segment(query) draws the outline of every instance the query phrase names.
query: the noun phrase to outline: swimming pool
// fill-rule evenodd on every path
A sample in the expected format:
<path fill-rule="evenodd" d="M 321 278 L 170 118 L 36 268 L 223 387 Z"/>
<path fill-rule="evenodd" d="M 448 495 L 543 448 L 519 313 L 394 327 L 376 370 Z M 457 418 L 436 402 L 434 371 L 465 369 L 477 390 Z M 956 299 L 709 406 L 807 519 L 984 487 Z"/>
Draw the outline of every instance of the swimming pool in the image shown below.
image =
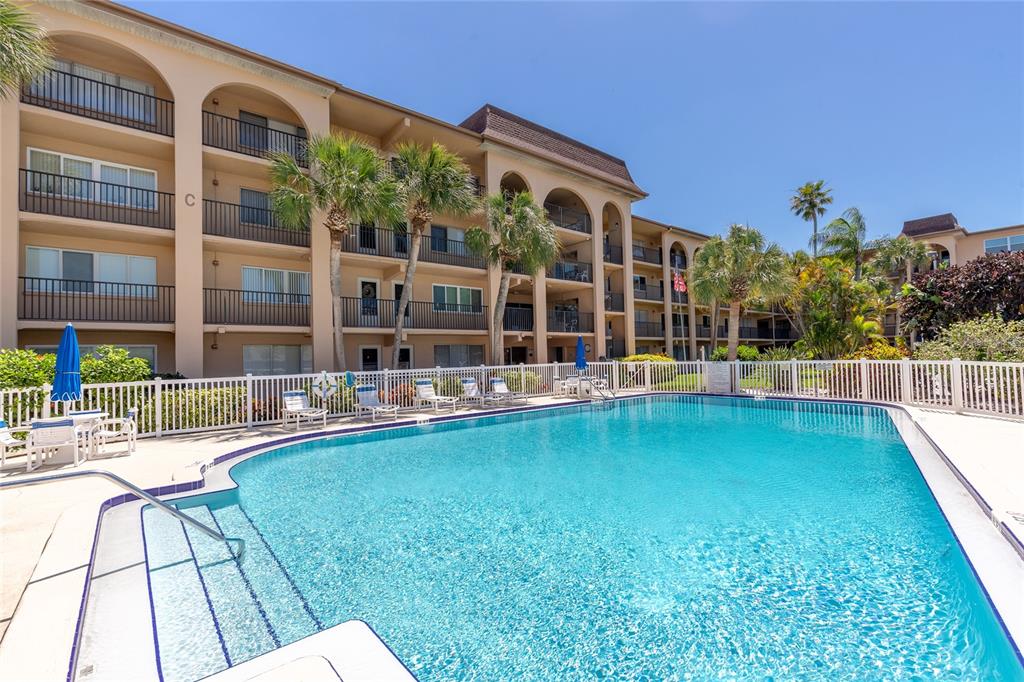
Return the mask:
<path fill-rule="evenodd" d="M 400 429 L 300 443 L 243 461 L 231 469 L 237 490 L 188 499 L 189 513 L 247 541 L 249 550 L 239 565 L 225 548 L 162 514 L 144 512 L 148 569 L 162 674 L 167 682 L 195 679 L 351 618 L 367 621 L 419 679 L 578 679 L 837 678 L 1021 679 L 1022 666 L 887 412 L 868 406 L 683 396 L 620 400 L 606 408 L 576 407 Z"/>

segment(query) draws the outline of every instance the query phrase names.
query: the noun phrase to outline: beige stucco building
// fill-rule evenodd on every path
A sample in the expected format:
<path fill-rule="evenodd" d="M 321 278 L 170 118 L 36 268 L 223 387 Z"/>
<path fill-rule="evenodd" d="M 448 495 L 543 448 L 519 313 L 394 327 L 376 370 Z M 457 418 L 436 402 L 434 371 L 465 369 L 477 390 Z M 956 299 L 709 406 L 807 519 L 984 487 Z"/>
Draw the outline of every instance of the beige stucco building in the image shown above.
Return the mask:
<path fill-rule="evenodd" d="M 439 141 L 466 159 L 484 192 L 527 189 L 543 202 L 559 232 L 562 256 L 547 272 L 515 274 L 503 323 L 507 363 L 572 360 L 577 336 L 583 334 L 591 360 L 648 351 L 695 359 L 710 339 L 708 311 L 673 289 L 673 274 L 683 272 L 706 236 L 632 215 L 632 203 L 644 197 L 623 160 L 487 104 L 458 125 L 439 121 L 133 10 L 97 0 L 30 4 L 53 41 L 58 59 L 51 71 L 0 107 L 0 347 L 53 348 L 66 321 L 74 322 L 84 347 L 113 342 L 150 359 L 157 370 L 195 377 L 333 369 L 328 233 L 314 221 L 309 231 L 285 230 L 267 207 L 269 152 L 288 152 L 303 162 L 306 137 L 336 131 L 357 135 L 387 156 L 401 140 Z M 489 358 L 488 339 L 499 273 L 465 249 L 464 230 L 474 222 L 438 216 L 422 246 L 401 355 L 402 366 L 478 364 Z M 347 369 L 378 369 L 390 364 L 395 302 L 402 290 L 407 240 L 384 225 L 363 225 L 346 237 L 342 262 Z M 743 341 L 762 344 L 790 339 L 775 315 L 753 312 L 744 317 Z"/>

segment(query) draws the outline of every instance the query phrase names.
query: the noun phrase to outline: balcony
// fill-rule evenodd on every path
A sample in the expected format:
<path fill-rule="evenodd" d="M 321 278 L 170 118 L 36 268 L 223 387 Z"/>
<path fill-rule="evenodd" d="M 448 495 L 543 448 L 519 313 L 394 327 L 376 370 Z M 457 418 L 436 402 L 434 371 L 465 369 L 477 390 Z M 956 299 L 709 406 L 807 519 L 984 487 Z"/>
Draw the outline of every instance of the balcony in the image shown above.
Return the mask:
<path fill-rule="evenodd" d="M 174 195 L 162 192 L 32 170 L 19 169 L 19 207 L 22 211 L 73 218 L 167 229 L 174 229 Z"/>
<path fill-rule="evenodd" d="M 285 153 L 291 155 L 302 168 L 308 167 L 306 151 L 308 142 L 305 137 L 238 120 L 207 111 L 202 111 L 202 133 L 204 145 L 256 157 L 267 158 L 276 153 Z"/>
<path fill-rule="evenodd" d="M 711 332 L 711 327 L 703 325 L 697 325 L 695 328 L 696 337 L 701 338 L 710 338 Z"/>
<path fill-rule="evenodd" d="M 249 207 L 209 200 L 203 200 L 203 234 L 270 243 L 307 247 L 310 243 L 309 225 L 304 229 L 291 229 L 284 226 L 270 210 Z"/>
<path fill-rule="evenodd" d="M 309 295 L 242 290 L 204 288 L 204 323 L 211 324 L 269 326 L 286 326 L 309 327 Z"/>
<path fill-rule="evenodd" d="M 592 265 L 589 263 L 574 261 L 562 260 L 554 263 L 547 271 L 547 276 L 554 279 L 569 281 L 588 283 L 592 282 Z"/>
<path fill-rule="evenodd" d="M 592 333 L 594 330 L 594 317 L 593 313 L 588 313 L 573 311 L 549 310 L 548 314 L 547 327 L 549 332 L 576 333 Z"/>
<path fill-rule="evenodd" d="M 676 270 L 686 270 L 686 264 L 684 259 L 680 256 L 676 254 L 672 254 L 670 257 L 670 267 Z"/>
<path fill-rule="evenodd" d="M 686 336 L 685 328 L 681 325 L 672 325 L 672 336 L 675 338 L 682 338 Z"/>
<path fill-rule="evenodd" d="M 487 327 L 486 306 L 410 301 L 403 324 L 404 329 L 424 329 L 486 331 Z M 398 301 L 392 300 L 342 297 L 342 314 L 343 326 L 367 328 L 394 329 L 397 317 Z"/>
<path fill-rule="evenodd" d="M 664 338 L 664 328 L 662 322 L 648 321 L 635 321 L 635 336 L 643 338 Z"/>
<path fill-rule="evenodd" d="M 604 244 L 604 262 L 608 263 L 619 264 L 619 265 L 623 264 L 623 251 L 621 246 L 619 246 L 608 244 Z"/>
<path fill-rule="evenodd" d="M 591 234 L 592 231 L 590 217 L 587 213 L 553 203 L 545 201 L 544 206 L 552 223 L 559 227 L 586 234 Z"/>
<path fill-rule="evenodd" d="M 607 292 L 605 295 L 604 307 L 605 311 L 618 312 L 624 312 L 625 308 L 624 303 L 624 296 L 622 293 L 612 292 Z"/>
<path fill-rule="evenodd" d="M 22 320 L 35 320 L 60 322 L 77 321 L 102 322 L 170 323 L 174 321 L 174 287 L 166 285 L 133 284 L 97 281 L 31 277 L 21 276 L 19 282 L 18 317 Z"/>
<path fill-rule="evenodd" d="M 761 329 L 757 327 L 741 326 L 739 330 L 739 338 L 753 340 L 772 340 L 773 336 L 773 331 L 769 328 L 765 329 Z M 719 326 L 719 338 L 724 339 L 728 337 L 727 328 L 724 326 Z"/>
<path fill-rule="evenodd" d="M 897 328 L 895 324 L 885 324 L 883 328 L 883 335 L 886 337 L 895 337 L 897 334 Z"/>
<path fill-rule="evenodd" d="M 407 234 L 388 229 L 369 226 L 361 226 L 342 237 L 342 248 L 344 252 L 393 258 L 408 259 L 409 238 Z M 425 235 L 421 241 L 419 261 L 480 269 L 487 268 L 484 259 L 472 253 L 462 241 L 436 239 Z"/>
<path fill-rule="evenodd" d="M 635 245 L 632 248 L 633 260 L 645 263 L 659 265 L 663 262 L 660 249 Z"/>
<path fill-rule="evenodd" d="M 656 288 L 651 288 L 651 287 L 640 289 L 634 288 L 634 299 L 641 300 L 661 302 L 664 300 L 662 288 L 660 286 Z"/>
<path fill-rule="evenodd" d="M 174 136 L 174 102 L 169 100 L 50 68 L 41 76 L 23 86 L 20 100 L 27 104 L 166 136 Z"/>
<path fill-rule="evenodd" d="M 606 357 L 611 358 L 620 358 L 626 356 L 626 351 L 625 342 L 620 339 L 607 338 L 606 341 Z"/>
<path fill-rule="evenodd" d="M 532 309 L 518 308 L 508 308 L 504 309 L 503 326 L 504 331 L 521 332 L 532 332 L 534 328 L 534 317 Z"/>
<path fill-rule="evenodd" d="M 673 290 L 671 293 L 671 297 L 672 303 L 679 304 L 688 304 L 688 293 L 678 292 Z"/>

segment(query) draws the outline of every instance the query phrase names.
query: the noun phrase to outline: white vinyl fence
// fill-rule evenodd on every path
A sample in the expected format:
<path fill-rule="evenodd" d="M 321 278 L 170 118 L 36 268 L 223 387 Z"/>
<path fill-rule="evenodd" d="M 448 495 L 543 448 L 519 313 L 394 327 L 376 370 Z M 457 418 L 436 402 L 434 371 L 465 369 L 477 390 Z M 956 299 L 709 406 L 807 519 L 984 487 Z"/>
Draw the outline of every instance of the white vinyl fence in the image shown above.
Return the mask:
<path fill-rule="evenodd" d="M 990 363 L 951 361 L 859 361 L 709 362 L 591 363 L 584 374 L 605 380 L 613 393 L 654 391 L 703 392 L 710 390 L 729 393 L 893 403 L 1024 418 L 1024 363 Z M 101 409 L 113 417 L 123 415 L 131 406 L 139 409 L 139 435 L 157 435 L 253 426 L 281 421 L 281 394 L 287 390 L 306 390 L 313 405 L 325 404 L 332 416 L 354 414 L 354 391 L 345 385 L 344 372 L 328 375 L 339 384 L 337 393 L 323 401 L 312 388 L 319 374 L 168 380 L 84 385 L 82 400 L 72 404 L 70 409 Z M 383 401 L 406 407 L 414 406 L 414 379 L 431 378 L 439 395 L 460 396 L 462 377 L 474 377 L 485 392 L 491 376 L 503 376 L 511 390 L 537 396 L 556 394 L 561 379 L 578 373 L 572 363 L 536 365 L 490 366 L 384 371 L 355 373 L 356 383 L 376 385 Z M 49 387 L 0 390 L 0 417 L 13 426 L 26 426 L 34 418 L 60 414 L 66 406 L 48 402 Z M 722 387 L 708 379 L 720 371 L 728 379 Z"/>

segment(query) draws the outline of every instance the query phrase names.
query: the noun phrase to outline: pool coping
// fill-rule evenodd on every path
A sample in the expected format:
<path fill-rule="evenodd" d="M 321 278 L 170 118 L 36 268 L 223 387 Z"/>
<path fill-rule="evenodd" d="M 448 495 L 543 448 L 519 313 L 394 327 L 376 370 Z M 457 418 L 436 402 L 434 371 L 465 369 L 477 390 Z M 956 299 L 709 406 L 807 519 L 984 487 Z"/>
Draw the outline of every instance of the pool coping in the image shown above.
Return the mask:
<path fill-rule="evenodd" d="M 1020 558 L 1024 560 L 1024 545 L 1011 528 L 995 516 L 993 508 L 953 463 L 905 406 L 891 403 L 803 397 L 697 392 L 651 391 L 618 396 L 598 402 L 640 400 L 655 396 L 738 399 L 756 401 L 803 402 L 815 404 L 836 404 L 883 409 L 890 416 L 940 512 L 1017 658 L 1019 664 L 1024 668 L 1024 630 L 1016 636 L 1007 623 L 949 516 L 918 456 L 900 429 L 894 414 L 905 420 L 927 442 L 928 446 L 991 522 L 996 532 Z M 323 439 L 362 435 L 367 433 L 427 426 L 436 424 L 542 411 L 553 411 L 592 405 L 593 400 L 572 400 L 556 404 L 511 406 L 507 408 L 482 410 L 459 414 L 444 414 L 300 433 L 245 447 L 222 454 L 197 467 L 198 479 L 149 488 L 147 492 L 167 500 L 177 500 L 198 495 L 212 494 L 238 488 L 229 471 L 240 463 L 286 446 Z M 74 681 L 93 566 L 98 548 L 100 526 L 104 513 L 129 502 L 142 502 L 133 494 L 127 493 L 107 499 L 99 505 L 92 547 L 70 655 L 67 682 Z M 152 610 L 148 615 L 153 627 L 153 644 L 156 649 L 156 667 L 161 680 L 159 653 Z M 217 674 L 261 658 L 257 657 L 234 665 Z M 231 466 L 219 467 L 230 461 Z"/>

